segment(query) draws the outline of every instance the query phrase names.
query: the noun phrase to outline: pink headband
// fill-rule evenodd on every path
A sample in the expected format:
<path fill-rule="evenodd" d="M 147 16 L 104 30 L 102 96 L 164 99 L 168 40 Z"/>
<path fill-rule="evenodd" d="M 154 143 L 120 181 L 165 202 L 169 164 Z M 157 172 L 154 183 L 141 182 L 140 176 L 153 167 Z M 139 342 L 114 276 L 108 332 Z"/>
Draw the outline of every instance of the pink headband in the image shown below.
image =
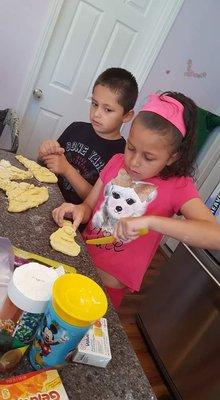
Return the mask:
<path fill-rule="evenodd" d="M 185 137 L 186 131 L 185 122 L 184 124 L 183 114 L 184 108 L 182 104 L 180 102 L 173 98 L 169 96 L 163 95 L 162 96 L 155 94 L 150 94 L 147 103 L 145 104 L 141 110 L 142 111 L 150 111 L 155 113 L 163 117 L 177 127 L 177 128 L 181 133 L 183 137 Z"/>

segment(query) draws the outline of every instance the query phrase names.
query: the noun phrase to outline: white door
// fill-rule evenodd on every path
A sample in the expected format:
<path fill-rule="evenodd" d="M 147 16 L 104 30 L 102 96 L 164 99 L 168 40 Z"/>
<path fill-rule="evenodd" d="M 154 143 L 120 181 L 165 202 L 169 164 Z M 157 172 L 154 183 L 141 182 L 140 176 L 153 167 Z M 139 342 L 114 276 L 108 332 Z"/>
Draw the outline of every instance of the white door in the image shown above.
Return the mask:
<path fill-rule="evenodd" d="M 43 96 L 37 100 L 32 94 L 24 117 L 19 151 L 32 158 L 36 158 L 38 148 L 43 139 L 57 138 L 72 121 L 88 121 L 89 111 L 89 101 L 94 81 L 100 73 L 110 66 L 117 66 L 125 68 L 133 72 L 138 81 L 140 89 L 159 51 L 169 29 L 175 18 L 183 0 L 89 0 L 85 1 L 79 0 L 64 0 L 63 5 L 36 82 L 33 88 L 41 89 Z"/>

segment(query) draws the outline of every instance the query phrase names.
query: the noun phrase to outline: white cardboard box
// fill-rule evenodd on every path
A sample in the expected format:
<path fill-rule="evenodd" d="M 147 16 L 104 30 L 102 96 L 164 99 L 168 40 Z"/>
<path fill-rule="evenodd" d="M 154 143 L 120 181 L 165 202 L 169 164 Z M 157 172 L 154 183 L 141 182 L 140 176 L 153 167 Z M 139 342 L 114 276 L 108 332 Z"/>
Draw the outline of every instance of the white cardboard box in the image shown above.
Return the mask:
<path fill-rule="evenodd" d="M 102 318 L 95 323 L 89 330 L 83 338 L 74 352 L 73 356 L 72 361 L 80 363 L 87 364 L 100 367 L 106 367 L 108 363 L 111 359 L 111 353 L 106 319 Z"/>

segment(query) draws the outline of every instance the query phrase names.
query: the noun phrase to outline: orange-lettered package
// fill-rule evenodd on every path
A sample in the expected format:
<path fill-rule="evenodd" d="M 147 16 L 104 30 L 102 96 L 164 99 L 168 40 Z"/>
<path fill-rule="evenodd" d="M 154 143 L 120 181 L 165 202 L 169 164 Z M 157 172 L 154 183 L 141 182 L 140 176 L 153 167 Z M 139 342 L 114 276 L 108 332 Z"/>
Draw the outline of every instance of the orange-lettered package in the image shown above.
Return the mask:
<path fill-rule="evenodd" d="M 48 370 L 32 372 L 21 375 L 16 376 L 2 380 L 0 380 L 0 400 L 68 400 L 68 397 L 58 373 L 57 370 L 50 369 Z"/>

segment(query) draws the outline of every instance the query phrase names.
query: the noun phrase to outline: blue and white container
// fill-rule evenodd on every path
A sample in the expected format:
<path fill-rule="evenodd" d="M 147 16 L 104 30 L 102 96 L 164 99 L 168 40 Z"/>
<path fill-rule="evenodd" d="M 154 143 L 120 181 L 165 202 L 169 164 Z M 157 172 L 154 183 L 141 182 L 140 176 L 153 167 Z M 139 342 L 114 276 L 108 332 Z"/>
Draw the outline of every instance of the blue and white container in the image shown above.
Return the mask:
<path fill-rule="evenodd" d="M 58 367 L 68 363 L 68 355 L 78 344 L 93 323 L 104 315 L 107 309 L 107 300 L 105 294 L 99 285 L 89 278 L 79 274 L 67 274 L 58 278 L 54 283 L 52 297 L 41 323 L 29 354 L 29 358 L 32 366 L 36 369 L 52 367 Z"/>

